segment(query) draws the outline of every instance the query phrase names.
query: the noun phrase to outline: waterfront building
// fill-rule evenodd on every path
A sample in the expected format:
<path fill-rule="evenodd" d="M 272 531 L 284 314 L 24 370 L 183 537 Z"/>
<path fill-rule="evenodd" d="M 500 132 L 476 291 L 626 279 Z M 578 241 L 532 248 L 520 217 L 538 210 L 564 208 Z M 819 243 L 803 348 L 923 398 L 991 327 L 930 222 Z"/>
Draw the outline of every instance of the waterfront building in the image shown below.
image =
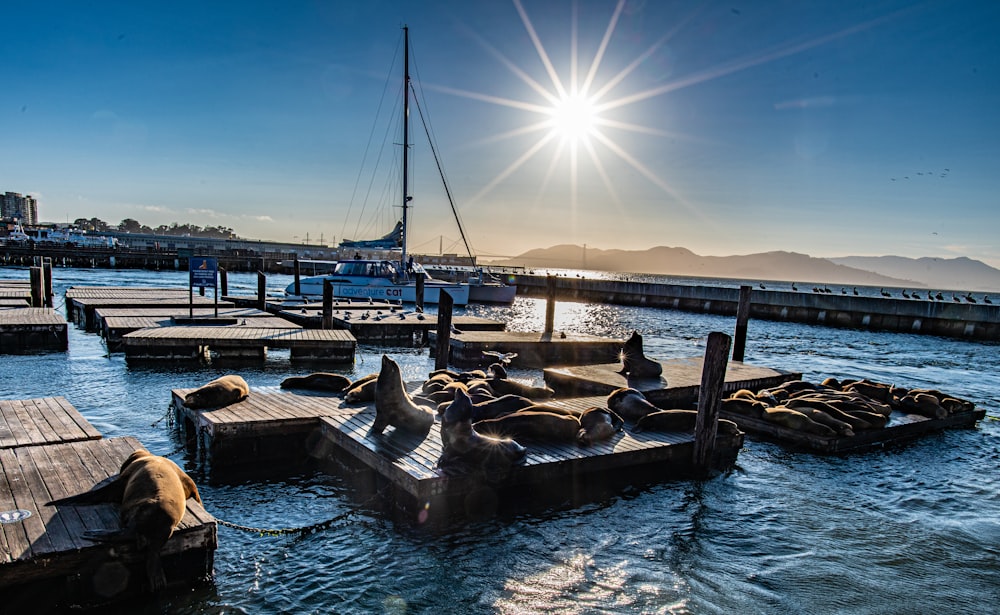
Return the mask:
<path fill-rule="evenodd" d="M 25 196 L 14 192 L 7 192 L 0 196 L 0 217 L 11 220 L 16 219 L 23 225 L 32 225 L 37 223 L 38 219 L 37 204 L 37 200 L 29 195 Z"/>

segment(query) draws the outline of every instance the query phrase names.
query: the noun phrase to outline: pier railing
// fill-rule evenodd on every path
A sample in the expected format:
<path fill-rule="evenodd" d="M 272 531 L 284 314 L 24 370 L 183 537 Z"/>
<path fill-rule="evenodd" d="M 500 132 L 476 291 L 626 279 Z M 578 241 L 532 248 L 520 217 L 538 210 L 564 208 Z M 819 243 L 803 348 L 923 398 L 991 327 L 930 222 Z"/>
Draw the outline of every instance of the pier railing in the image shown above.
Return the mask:
<path fill-rule="evenodd" d="M 904 332 L 1000 342 L 1000 305 L 905 299 L 754 289 L 751 294 L 750 318 L 797 322 L 828 326 Z M 736 316 L 741 289 L 724 287 L 666 284 L 557 276 L 553 282 L 557 300 L 581 301 L 672 309 Z M 547 276 L 516 275 L 518 294 L 545 298 L 548 292 Z"/>

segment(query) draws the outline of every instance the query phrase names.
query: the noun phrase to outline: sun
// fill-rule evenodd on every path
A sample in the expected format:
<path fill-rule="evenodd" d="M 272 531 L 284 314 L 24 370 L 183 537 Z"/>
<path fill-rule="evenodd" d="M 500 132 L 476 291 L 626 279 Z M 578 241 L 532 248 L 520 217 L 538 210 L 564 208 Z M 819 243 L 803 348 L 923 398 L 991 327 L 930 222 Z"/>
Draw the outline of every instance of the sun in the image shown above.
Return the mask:
<path fill-rule="evenodd" d="M 578 94 L 564 96 L 550 108 L 551 120 L 551 127 L 556 134 L 566 140 L 576 141 L 589 137 L 595 129 L 598 122 L 598 110 L 594 102 L 586 97 Z"/>

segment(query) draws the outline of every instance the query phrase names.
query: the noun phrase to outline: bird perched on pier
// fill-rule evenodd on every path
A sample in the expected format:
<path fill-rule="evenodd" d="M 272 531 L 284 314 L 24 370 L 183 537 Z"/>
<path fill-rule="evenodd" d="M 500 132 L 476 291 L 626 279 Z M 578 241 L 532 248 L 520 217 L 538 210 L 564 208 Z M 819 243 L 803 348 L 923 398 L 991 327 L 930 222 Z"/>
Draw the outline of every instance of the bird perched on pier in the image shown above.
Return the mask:
<path fill-rule="evenodd" d="M 853 293 L 855 296 L 859 295 L 859 293 L 856 287 L 853 288 Z"/>
<path fill-rule="evenodd" d="M 984 303 L 988 304 L 992 304 L 992 302 L 987 295 L 984 295 L 983 300 Z"/>
<path fill-rule="evenodd" d="M 846 289 L 842 288 L 841 289 L 841 293 L 842 295 L 846 295 L 847 294 Z"/>
<path fill-rule="evenodd" d="M 960 304 L 961 300 L 958 297 L 953 294 L 952 297 L 952 298 L 954 302 L 959 302 Z"/>
<path fill-rule="evenodd" d="M 903 289 L 901 293 L 901 295 L 905 298 L 910 298 L 910 296 L 907 292 L 906 289 Z"/>
<path fill-rule="evenodd" d="M 518 353 L 514 352 L 500 353 L 502 352 L 485 350 L 481 352 L 484 357 L 490 357 L 503 366 L 509 365 L 513 359 L 517 357 Z"/>
<path fill-rule="evenodd" d="M 935 295 L 935 299 L 939 301 L 943 301 L 944 299 L 944 298 L 941 292 L 939 292 Z"/>
<path fill-rule="evenodd" d="M 883 289 L 880 289 L 880 292 L 883 297 L 889 297 L 892 295 Z"/>
<path fill-rule="evenodd" d="M 766 287 L 763 283 L 759 283 L 759 287 L 762 289 L 766 289 Z"/>
<path fill-rule="evenodd" d="M 965 297 L 966 301 L 968 301 L 970 303 L 977 303 L 975 299 L 972 297 L 971 293 L 968 293 Z"/>
<path fill-rule="evenodd" d="M 791 286 L 791 290 L 793 291 L 797 291 L 798 290 L 795 282 L 792 282 Z"/>

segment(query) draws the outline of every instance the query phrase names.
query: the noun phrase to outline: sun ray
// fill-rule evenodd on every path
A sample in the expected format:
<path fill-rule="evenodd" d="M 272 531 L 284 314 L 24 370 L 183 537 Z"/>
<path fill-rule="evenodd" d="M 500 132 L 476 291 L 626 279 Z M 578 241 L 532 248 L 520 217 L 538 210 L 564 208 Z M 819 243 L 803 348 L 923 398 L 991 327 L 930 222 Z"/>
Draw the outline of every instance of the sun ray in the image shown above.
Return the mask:
<path fill-rule="evenodd" d="M 421 87 L 427 89 L 442 92 L 470 99 L 482 101 L 541 114 L 545 114 L 549 113 L 551 107 L 546 107 L 538 104 L 521 101 L 480 93 L 443 86 L 430 84 L 425 84 Z M 557 98 L 552 100 L 553 103 L 558 102 Z"/>
<path fill-rule="evenodd" d="M 621 14 L 626 4 L 626 0 L 619 0 L 614 12 L 609 22 L 603 37 L 583 83 L 581 87 L 580 91 L 584 96 L 588 92 L 609 44 Z"/>
<path fill-rule="evenodd" d="M 523 154 L 500 173 L 470 199 L 470 203 L 475 203 L 486 194 L 492 190 L 496 185 L 515 171 L 545 146 L 550 141 L 554 138 L 555 134 L 551 131 L 545 135 Z"/>
<path fill-rule="evenodd" d="M 611 180 L 606 171 L 590 139 L 583 140 L 584 146 L 587 150 L 599 176 L 600 176 L 612 199 L 619 211 L 624 211 L 624 205 L 616 191 Z"/>
<path fill-rule="evenodd" d="M 560 98 L 565 98 L 567 93 L 538 36 L 531 21 L 519 0 L 513 0 L 515 6 L 529 35 L 542 62 Z"/>
<path fill-rule="evenodd" d="M 487 145 L 496 143 L 519 136 L 552 128 L 548 120 L 543 120 L 533 124 L 524 126 L 500 133 L 485 137 L 474 142 L 476 145 Z"/>
<path fill-rule="evenodd" d="M 483 39 L 478 33 L 469 32 L 476 42 L 505 66 L 526 84 L 542 96 L 551 103 L 554 104 L 559 100 L 557 96 L 552 93 L 526 73 L 524 70 L 517 66 L 499 51 Z"/>

